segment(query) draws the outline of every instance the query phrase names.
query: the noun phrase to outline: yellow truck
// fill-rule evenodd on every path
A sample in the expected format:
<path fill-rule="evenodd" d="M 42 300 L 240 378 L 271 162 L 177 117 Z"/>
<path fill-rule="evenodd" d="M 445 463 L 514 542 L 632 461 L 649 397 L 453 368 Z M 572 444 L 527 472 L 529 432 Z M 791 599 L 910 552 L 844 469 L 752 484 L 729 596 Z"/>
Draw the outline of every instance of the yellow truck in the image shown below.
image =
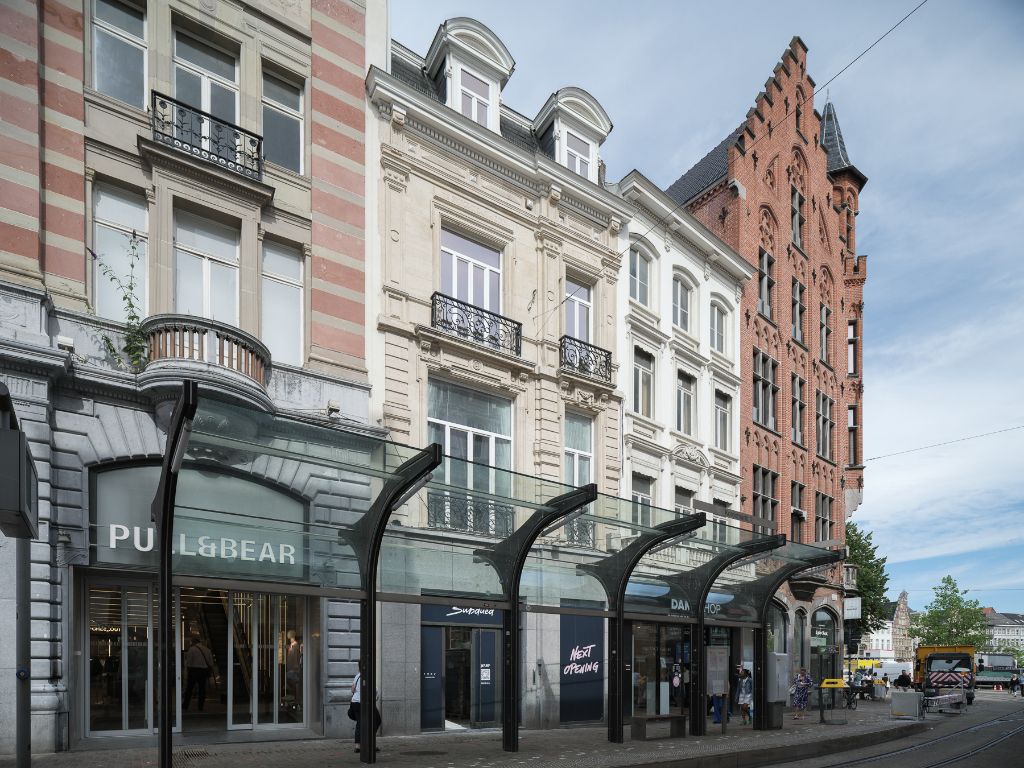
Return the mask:
<path fill-rule="evenodd" d="M 977 674 L 976 661 L 976 648 L 972 646 L 954 646 L 922 645 L 917 648 L 914 669 L 914 687 L 924 693 L 926 699 L 951 696 L 962 692 L 967 705 L 973 704 Z"/>

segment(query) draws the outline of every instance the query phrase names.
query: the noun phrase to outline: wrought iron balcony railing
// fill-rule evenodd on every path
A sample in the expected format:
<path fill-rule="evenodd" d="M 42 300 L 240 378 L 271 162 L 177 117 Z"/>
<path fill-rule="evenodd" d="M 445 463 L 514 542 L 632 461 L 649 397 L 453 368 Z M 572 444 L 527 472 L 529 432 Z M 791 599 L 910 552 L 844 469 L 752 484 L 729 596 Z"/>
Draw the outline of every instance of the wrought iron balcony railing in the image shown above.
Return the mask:
<path fill-rule="evenodd" d="M 509 505 L 498 503 L 490 499 L 475 497 L 471 494 L 460 494 L 445 492 L 428 492 L 427 499 L 428 525 L 431 527 L 471 532 L 504 539 L 511 534 L 514 528 L 514 508 Z"/>
<path fill-rule="evenodd" d="M 262 180 L 263 160 L 262 137 L 177 100 L 154 91 L 151 98 L 151 117 L 154 140 L 196 158 L 257 181 Z"/>
<path fill-rule="evenodd" d="M 518 322 L 467 303 L 436 291 L 432 297 L 432 327 L 456 337 L 474 342 L 501 351 L 520 356 L 522 344 L 522 325 Z"/>
<path fill-rule="evenodd" d="M 611 352 L 576 338 L 567 335 L 560 338 L 560 368 L 569 371 L 610 384 L 612 380 Z"/>

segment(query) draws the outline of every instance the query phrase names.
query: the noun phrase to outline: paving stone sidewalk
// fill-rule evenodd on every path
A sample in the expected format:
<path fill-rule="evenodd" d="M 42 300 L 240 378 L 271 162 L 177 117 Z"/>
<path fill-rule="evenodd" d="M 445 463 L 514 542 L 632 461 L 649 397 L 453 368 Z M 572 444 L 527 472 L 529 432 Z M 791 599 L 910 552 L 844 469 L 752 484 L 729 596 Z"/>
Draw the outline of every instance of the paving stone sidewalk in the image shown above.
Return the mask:
<path fill-rule="evenodd" d="M 518 768 L 522 766 L 556 766 L 560 768 L 621 768 L 644 765 L 685 765 L 688 759 L 787 748 L 796 753 L 828 743 L 879 741 L 895 738 L 919 725 L 903 720 L 891 720 L 888 703 L 865 701 L 856 712 L 838 711 L 837 717 L 849 717 L 846 725 L 820 725 L 817 712 L 808 711 L 805 720 L 796 720 L 787 712 L 782 730 L 754 731 L 734 718 L 725 731 L 708 721 L 708 736 L 631 742 L 627 725 L 625 744 L 609 744 L 604 727 L 586 727 L 539 731 L 521 731 L 519 753 L 502 752 L 500 731 L 484 730 L 380 738 L 379 765 L 421 768 Z M 352 740 L 318 739 L 311 740 L 183 745 L 175 746 L 175 768 L 294 768 L 360 765 Z M 151 768 L 157 764 L 155 747 L 81 750 L 33 757 L 35 768 Z M 0 768 L 14 768 L 14 758 L 0 757 Z M 657 735 L 652 725 L 650 734 Z"/>

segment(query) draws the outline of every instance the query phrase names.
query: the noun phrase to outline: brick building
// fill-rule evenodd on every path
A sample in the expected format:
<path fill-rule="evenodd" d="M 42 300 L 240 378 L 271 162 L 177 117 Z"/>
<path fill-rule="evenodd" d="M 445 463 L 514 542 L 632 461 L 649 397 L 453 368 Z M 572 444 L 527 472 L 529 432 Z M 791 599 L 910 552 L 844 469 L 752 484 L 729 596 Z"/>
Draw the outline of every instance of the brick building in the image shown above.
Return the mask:
<path fill-rule="evenodd" d="M 856 217 L 865 177 L 851 162 L 831 102 L 819 113 L 814 106 L 814 82 L 806 70 L 807 47 L 794 37 L 740 126 L 666 190 L 669 195 L 758 270 L 744 290 L 739 320 L 743 377 L 741 392 L 741 503 L 756 529 L 787 534 L 793 540 L 833 547 L 844 547 L 846 522 L 862 499 L 862 300 L 867 261 L 856 253 Z M 842 612 L 841 567 L 793 579 L 781 593 L 794 627 L 793 665 L 803 664 L 810 650 L 812 674 L 836 663 Z M 810 617 L 810 642 L 803 636 Z"/>

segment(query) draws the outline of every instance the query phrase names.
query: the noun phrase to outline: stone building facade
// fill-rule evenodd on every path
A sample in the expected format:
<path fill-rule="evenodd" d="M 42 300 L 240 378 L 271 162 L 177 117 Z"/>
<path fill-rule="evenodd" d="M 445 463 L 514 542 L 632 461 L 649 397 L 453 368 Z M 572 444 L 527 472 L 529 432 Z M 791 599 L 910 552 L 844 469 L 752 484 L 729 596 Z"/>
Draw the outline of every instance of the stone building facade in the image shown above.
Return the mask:
<path fill-rule="evenodd" d="M 742 379 L 740 433 L 742 507 L 757 529 L 787 534 L 792 540 L 843 548 L 846 522 L 861 502 L 863 483 L 863 414 L 862 391 L 863 287 L 867 274 L 866 257 L 856 253 L 856 218 L 865 177 L 851 162 L 831 103 L 819 114 L 814 105 L 815 84 L 807 70 L 807 47 L 794 37 L 738 128 L 666 190 L 668 195 L 745 258 L 757 272 L 744 291 L 739 316 Z M 813 661 L 835 669 L 840 658 L 842 568 L 837 565 L 822 572 L 799 576 L 782 591 L 793 627 L 816 625 L 809 638 L 795 640 L 802 652 L 791 655 L 795 663 L 810 649 Z"/>
<path fill-rule="evenodd" d="M 358 432 L 372 432 L 364 331 L 365 215 L 365 80 L 367 35 L 385 26 L 386 4 L 347 0 L 212 2 L 206 0 L 59 0 L 51 3 L 5 2 L 0 14 L 4 56 L 0 71 L 4 115 L 0 159 L 0 379 L 10 388 L 39 470 L 40 538 L 32 543 L 32 745 L 39 752 L 73 748 L 88 739 L 153 734 L 152 569 L 119 570 L 97 556 L 98 516 L 123 512 L 102 499 L 100 478 L 153 466 L 161 452 L 170 404 L 185 375 L 199 379 L 203 395 L 227 397 L 253 408 L 329 418 Z M 304 672 L 309 698 L 274 704 L 271 726 L 288 725 L 319 733 L 341 733 L 358 640 L 358 610 L 353 604 L 266 593 L 283 612 L 301 604 L 296 626 L 311 643 Z M 13 643 L 0 648 L 0 753 L 13 751 Z M 124 292 L 112 277 L 134 290 L 144 358 L 137 367 L 119 351 L 126 339 Z M 0 539 L 0 626 L 13 627 L 13 545 Z M 179 728 L 223 730 L 230 726 L 218 696 L 219 718 L 179 714 Z M 180 590 L 180 638 L 199 629 L 188 608 L 198 588 Z M 215 645 L 217 627 L 205 624 L 203 641 Z M 218 669 L 226 671 L 222 648 L 212 648 Z M 223 606 L 247 599 L 225 591 Z"/>
<path fill-rule="evenodd" d="M 532 119 L 503 103 L 501 93 L 516 63 L 494 32 L 471 18 L 452 18 L 441 24 L 425 56 L 394 42 L 387 65 L 371 68 L 367 82 L 379 139 L 377 232 L 378 272 L 368 283 L 367 300 L 376 336 L 367 353 L 374 390 L 373 411 L 394 441 L 417 445 L 439 442 L 448 454 L 524 474 L 577 485 L 595 482 L 602 493 L 619 494 L 621 458 L 621 363 L 617 337 L 620 252 L 625 248 L 630 207 L 604 186 L 599 150 L 613 125 L 601 105 L 585 90 L 568 86 L 555 91 Z M 430 637 L 424 605 L 384 605 L 384 616 L 401 648 L 383 648 L 403 653 L 408 665 L 393 664 L 383 671 L 384 716 L 399 733 L 453 725 L 455 713 L 433 724 L 417 668 Z M 557 666 L 558 616 L 528 613 L 526 664 L 531 671 L 523 687 L 523 722 L 526 728 L 559 723 L 558 670 L 538 666 L 540 657 Z M 439 507 L 428 504 L 418 525 L 436 529 L 458 541 L 496 534 L 500 510 L 481 515 L 457 506 L 458 500 L 438 498 Z M 573 533 L 592 542 L 599 533 L 582 525 Z M 461 628 L 443 627 L 448 647 Z"/>

